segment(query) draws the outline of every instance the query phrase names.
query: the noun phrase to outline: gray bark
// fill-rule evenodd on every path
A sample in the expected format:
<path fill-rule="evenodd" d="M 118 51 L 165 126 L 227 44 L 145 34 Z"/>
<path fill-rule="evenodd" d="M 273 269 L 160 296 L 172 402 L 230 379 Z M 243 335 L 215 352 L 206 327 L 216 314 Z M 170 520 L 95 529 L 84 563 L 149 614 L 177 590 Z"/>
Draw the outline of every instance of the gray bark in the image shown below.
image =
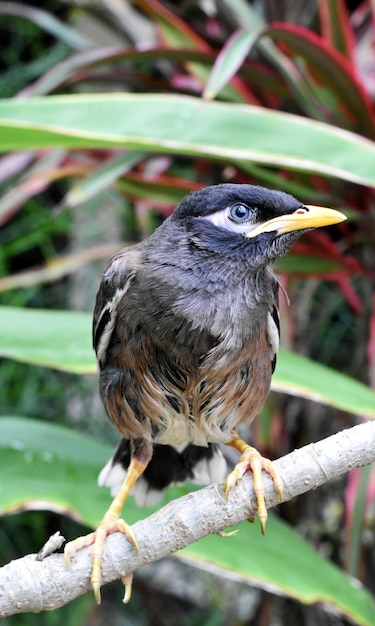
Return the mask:
<path fill-rule="evenodd" d="M 223 485 L 212 485 L 173 501 L 146 519 L 138 522 L 133 526 L 140 548 L 139 555 L 122 534 L 116 533 L 107 538 L 102 566 L 102 582 L 105 584 L 147 564 L 165 557 L 209 534 L 216 533 L 256 514 L 255 500 L 252 485 L 252 476 L 248 472 L 233 490 L 226 502 L 223 493 Z M 58 608 L 90 590 L 91 561 L 89 548 L 84 548 L 73 557 L 71 571 L 65 564 L 63 554 L 53 554 L 41 561 L 34 555 L 28 555 L 12 562 L 0 569 L 0 618 L 23 612 L 36 612 Z M 375 423 L 370 421 L 343 431 L 320 442 L 306 446 L 274 462 L 284 482 L 284 501 L 315 488 L 332 479 L 375 460 Z M 278 504 L 272 481 L 268 475 L 264 475 L 267 507 L 272 508 Z"/>

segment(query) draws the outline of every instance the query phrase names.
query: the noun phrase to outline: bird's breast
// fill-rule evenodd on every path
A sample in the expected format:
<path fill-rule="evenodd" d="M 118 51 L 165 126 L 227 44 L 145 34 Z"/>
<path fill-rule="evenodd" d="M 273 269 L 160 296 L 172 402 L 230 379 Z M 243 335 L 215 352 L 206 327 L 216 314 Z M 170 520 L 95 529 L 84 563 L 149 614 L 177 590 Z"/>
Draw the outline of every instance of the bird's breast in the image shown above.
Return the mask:
<path fill-rule="evenodd" d="M 193 412 L 200 427 L 213 442 L 226 441 L 230 438 L 230 432 L 241 424 L 246 422 L 250 423 L 262 409 L 270 388 L 272 372 L 272 365 L 269 358 L 268 341 L 267 333 L 263 332 L 258 335 L 256 339 L 248 342 L 239 350 L 222 350 L 220 345 L 209 354 L 201 369 L 201 383 L 195 389 L 195 395 L 193 405 Z"/>
<path fill-rule="evenodd" d="M 111 358 L 100 374 L 100 385 L 103 402 L 110 418 L 123 436 L 130 439 L 144 437 L 156 443 L 180 446 L 189 443 L 206 447 L 207 443 L 227 442 L 230 438 L 230 432 L 240 424 L 251 421 L 261 409 L 269 392 L 272 371 L 267 334 L 265 330 L 256 334 L 256 339 L 247 342 L 239 349 L 229 349 L 225 342 L 220 342 L 199 358 L 187 350 L 178 358 L 175 345 L 158 345 L 149 337 L 145 337 L 138 343 L 132 338 L 112 349 Z"/>

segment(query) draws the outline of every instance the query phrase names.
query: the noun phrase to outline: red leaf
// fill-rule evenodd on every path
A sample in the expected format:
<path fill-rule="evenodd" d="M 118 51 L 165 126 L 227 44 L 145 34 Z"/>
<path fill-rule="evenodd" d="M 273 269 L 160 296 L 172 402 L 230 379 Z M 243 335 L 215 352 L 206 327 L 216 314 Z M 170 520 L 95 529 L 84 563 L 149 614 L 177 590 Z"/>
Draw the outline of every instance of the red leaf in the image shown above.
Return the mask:
<path fill-rule="evenodd" d="M 349 20 L 349 16 L 347 8 L 343 0 L 320 0 L 319 5 L 319 12 L 323 37 L 328 41 L 330 45 L 344 56 L 352 66 L 355 73 L 354 54 L 354 35 Z"/>
<path fill-rule="evenodd" d="M 375 138 L 375 126 L 373 105 L 369 95 L 358 77 L 354 67 L 346 58 L 333 48 L 321 37 L 304 27 L 278 22 L 274 22 L 267 31 L 267 35 L 277 42 L 283 42 L 293 51 L 304 58 L 314 72 L 329 89 L 337 94 L 338 101 L 351 113 L 353 124 L 358 126 L 362 132 L 371 138 Z"/>
<path fill-rule="evenodd" d="M 174 13 L 168 9 L 157 0 L 135 0 L 135 2 L 144 12 L 148 14 L 160 25 L 166 24 L 167 26 L 171 27 L 174 32 L 179 33 L 186 47 L 192 47 L 204 52 L 210 52 L 211 48 L 204 39 L 199 36 L 188 24 Z M 166 37 L 161 26 L 161 37 L 169 46 L 171 42 Z"/>

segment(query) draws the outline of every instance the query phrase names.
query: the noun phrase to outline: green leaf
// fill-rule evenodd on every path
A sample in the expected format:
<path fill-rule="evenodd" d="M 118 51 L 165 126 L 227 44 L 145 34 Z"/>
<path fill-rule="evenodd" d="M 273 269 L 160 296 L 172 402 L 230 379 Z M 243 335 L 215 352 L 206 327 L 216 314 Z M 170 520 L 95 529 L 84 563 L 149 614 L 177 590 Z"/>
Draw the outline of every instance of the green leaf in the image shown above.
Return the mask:
<path fill-rule="evenodd" d="M 236 73 L 249 53 L 252 46 L 260 35 L 259 31 L 255 33 L 240 29 L 233 34 L 228 40 L 218 56 L 207 81 L 203 96 L 206 100 L 214 99 L 217 95 Z"/>
<path fill-rule="evenodd" d="M 204 101 L 187 96 L 138 94 L 91 94 L 78 96 L 52 96 L 22 100 L 4 100 L 0 102 L 0 151 L 28 149 L 60 145 L 71 148 L 118 147 L 147 151 L 210 157 L 228 161 L 234 159 L 261 163 L 338 177 L 355 182 L 370 185 L 375 185 L 375 144 L 367 139 L 335 127 L 288 114 L 253 106 Z"/>
<path fill-rule="evenodd" d="M 87 313 L 15 308 L 16 307 L 0 307 L 0 355 L 20 361 L 53 368 L 74 373 L 95 373 L 96 369 L 93 350 L 91 346 L 91 315 Z"/>
<path fill-rule="evenodd" d="M 277 73 L 283 80 L 288 87 L 295 101 L 306 115 L 314 119 L 322 119 L 321 113 L 316 105 L 315 99 L 308 86 L 304 77 L 287 55 L 266 36 L 269 28 L 257 8 L 242 0 L 231 0 L 230 2 L 223 0 L 226 10 L 231 16 L 231 21 L 235 24 L 249 32 L 263 31 L 262 36 L 256 43 L 257 48 L 263 57 L 276 69 Z"/>
<path fill-rule="evenodd" d="M 75 373 L 96 373 L 94 353 L 91 347 L 91 314 L 78 312 L 29 309 L 9 307 L 0 307 L 0 355 L 24 362 L 41 365 Z M 375 392 L 363 384 L 323 365 L 291 352 L 281 349 L 279 353 L 278 362 L 272 383 L 272 390 L 299 396 L 324 403 L 349 412 L 375 418 Z"/>
<path fill-rule="evenodd" d="M 272 588 L 305 604 L 322 603 L 333 606 L 357 625 L 372 626 L 375 612 L 375 600 L 354 578 L 349 578 L 331 563 L 323 558 L 301 537 L 282 521 L 270 515 L 267 525 L 266 535 L 262 537 L 256 524 L 244 523 L 240 525 L 240 531 L 236 536 L 226 539 L 211 535 L 187 547 L 178 554 L 192 563 L 202 567 L 210 564 L 241 577 L 253 585 L 268 589 Z"/>
<path fill-rule="evenodd" d="M 136 0 L 139 7 L 151 16 L 157 25 L 161 41 L 164 43 L 164 48 L 166 47 L 174 53 L 179 53 L 182 49 L 209 54 L 213 52 L 206 40 L 202 37 L 192 28 L 188 22 L 183 20 L 174 12 L 170 10 L 161 3 L 155 0 Z M 203 65 L 199 63 L 193 63 L 188 61 L 185 67 L 191 75 L 196 77 L 204 85 L 209 75 L 209 70 Z M 241 91 L 231 85 L 224 88 L 223 96 L 230 100 L 238 100 L 243 101 Z"/>
<path fill-rule="evenodd" d="M 92 171 L 88 177 L 73 186 L 63 200 L 63 204 L 71 208 L 83 203 L 97 195 L 115 183 L 117 179 L 129 171 L 145 157 L 145 153 L 141 152 L 125 151 L 115 155 L 104 162 L 104 164 Z"/>
<path fill-rule="evenodd" d="M 81 522 L 93 526 L 99 522 L 103 513 L 109 505 L 111 498 L 108 490 L 98 488 L 97 483 L 98 472 L 112 454 L 114 449 L 64 427 L 31 419 L 15 417 L 0 417 L 0 514 L 9 514 L 33 508 L 53 510 L 68 515 Z"/>
<path fill-rule="evenodd" d="M 7 514 L 35 508 L 56 511 L 70 516 L 91 527 L 97 525 L 111 502 L 109 490 L 99 488 L 96 483 L 98 473 L 112 452 L 110 447 L 64 427 L 21 417 L 1 417 L 0 422 L 0 514 Z M 372 624 L 374 605 L 372 597 L 356 582 L 351 581 L 335 567 L 321 557 L 300 537 L 285 524 L 270 515 L 265 538 L 261 536 L 257 525 L 242 524 L 238 535 L 230 539 L 210 536 L 184 549 L 180 554 L 182 558 L 187 558 L 196 565 L 209 564 L 234 573 L 260 587 L 273 588 L 304 603 L 323 602 L 334 606 L 341 612 L 364 626 Z M 147 516 L 150 512 L 161 508 L 162 503 L 151 508 L 139 508 L 130 497 L 125 506 L 124 516 L 130 524 Z M 189 487 L 168 490 L 164 502 L 185 492 Z"/>
<path fill-rule="evenodd" d="M 287 393 L 330 405 L 342 410 L 375 419 L 375 392 L 361 383 L 343 374 L 295 353 L 280 349 L 276 371 L 273 377 L 272 390 Z"/>
<path fill-rule="evenodd" d="M 190 192 L 195 190 L 200 187 L 195 183 L 190 182 L 185 179 L 173 179 L 173 177 L 160 176 L 156 179 L 152 179 L 132 173 L 125 176 L 117 182 L 117 188 L 122 192 L 132 197 L 142 198 L 150 200 L 155 204 L 160 203 L 170 204 L 171 206 L 175 206 Z"/>
<path fill-rule="evenodd" d="M 66 427 L 29 418 L 14 416 L 0 416 L 0 515 L 9 514 L 36 508 L 57 511 L 73 518 L 90 527 L 94 527 L 99 523 L 112 500 L 109 489 L 98 488 L 97 479 L 99 472 L 114 452 L 114 448 Z M 131 497 L 126 505 L 126 517 L 129 523 L 134 523 L 162 506 L 162 504 L 145 509 L 139 507 Z M 164 502 L 190 491 L 194 488 L 170 488 Z"/>

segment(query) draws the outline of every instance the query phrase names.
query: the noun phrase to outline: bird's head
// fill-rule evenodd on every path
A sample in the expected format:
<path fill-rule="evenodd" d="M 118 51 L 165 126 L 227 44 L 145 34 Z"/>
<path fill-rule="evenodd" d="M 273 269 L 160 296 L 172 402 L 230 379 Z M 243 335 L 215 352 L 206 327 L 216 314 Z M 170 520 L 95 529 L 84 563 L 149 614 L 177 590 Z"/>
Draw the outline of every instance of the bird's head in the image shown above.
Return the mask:
<path fill-rule="evenodd" d="M 246 184 L 220 184 L 201 189 L 186 196 L 171 216 L 171 221 L 183 223 L 190 234 L 193 243 L 198 247 L 212 251 L 228 253 L 237 249 L 247 256 L 254 266 L 264 265 L 287 253 L 295 241 L 308 230 L 341 222 L 347 218 L 338 211 L 318 206 L 305 205 L 286 193 Z"/>

